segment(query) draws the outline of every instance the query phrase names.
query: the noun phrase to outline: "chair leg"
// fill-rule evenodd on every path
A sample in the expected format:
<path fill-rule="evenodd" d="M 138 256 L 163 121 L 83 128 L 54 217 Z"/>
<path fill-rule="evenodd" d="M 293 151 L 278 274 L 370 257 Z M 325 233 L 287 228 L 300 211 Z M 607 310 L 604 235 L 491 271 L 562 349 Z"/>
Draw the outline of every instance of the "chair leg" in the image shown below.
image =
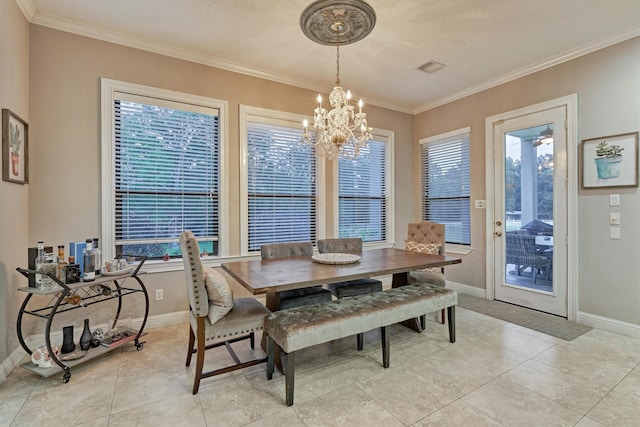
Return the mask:
<path fill-rule="evenodd" d="M 250 347 L 252 350 L 255 349 L 255 334 L 256 333 L 252 332 L 250 334 Z"/>
<path fill-rule="evenodd" d="M 455 321 L 455 306 L 452 306 L 447 308 L 448 319 L 449 325 L 448 325 L 450 340 L 451 343 L 455 343 L 456 338 Z"/>
<path fill-rule="evenodd" d="M 190 366 L 192 356 L 194 348 L 195 338 L 195 336 L 192 329 L 191 330 L 191 326 L 189 326 L 189 337 L 188 350 L 185 367 L 186 366 Z"/>
<path fill-rule="evenodd" d="M 425 315 L 421 315 L 420 318 L 419 318 L 422 330 L 425 330 L 426 328 L 426 313 Z"/>
<path fill-rule="evenodd" d="M 285 380 L 286 396 L 287 406 L 292 406 L 294 399 L 294 379 L 295 357 L 295 352 L 287 353 L 281 352 L 284 356 L 286 362 L 285 373 Z"/>
<path fill-rule="evenodd" d="M 196 368 L 193 390 L 194 395 L 198 393 L 200 380 L 201 380 L 202 376 L 206 346 L 205 341 L 205 330 L 204 321 L 202 317 L 199 317 L 197 321 L 197 337 Z"/>
<path fill-rule="evenodd" d="M 364 335 L 363 333 L 359 333 L 358 335 L 357 333 L 357 349 L 358 351 L 362 351 L 363 349 Z"/>
<path fill-rule="evenodd" d="M 383 368 L 389 368 L 390 364 L 390 348 L 389 325 L 380 328 L 381 334 L 382 349 L 383 361 Z"/>

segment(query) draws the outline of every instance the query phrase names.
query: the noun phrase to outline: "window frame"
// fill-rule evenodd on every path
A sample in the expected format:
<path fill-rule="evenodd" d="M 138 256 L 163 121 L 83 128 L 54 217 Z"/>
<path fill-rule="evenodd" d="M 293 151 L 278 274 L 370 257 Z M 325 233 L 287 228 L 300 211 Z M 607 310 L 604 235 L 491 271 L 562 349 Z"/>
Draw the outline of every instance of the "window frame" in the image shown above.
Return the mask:
<path fill-rule="evenodd" d="M 101 225 L 102 231 L 101 242 L 103 259 L 111 259 L 115 257 L 115 159 L 114 155 L 115 143 L 115 117 L 114 102 L 118 98 L 117 94 L 123 93 L 135 96 L 158 99 L 160 103 L 168 101 L 172 103 L 195 105 L 210 108 L 217 109 L 219 113 L 219 212 L 218 255 L 214 258 L 219 258 L 228 254 L 229 248 L 229 239 L 228 232 L 229 224 L 228 201 L 227 153 L 228 147 L 228 102 L 221 100 L 142 85 L 103 78 L 101 78 L 101 198 L 102 208 Z M 145 263 L 145 271 L 170 271 L 182 266 L 182 259 L 175 258 L 169 261 L 150 260 Z"/>
<path fill-rule="evenodd" d="M 260 251 L 249 251 L 248 246 L 249 233 L 248 196 L 248 127 L 249 123 L 255 122 L 303 130 L 304 115 L 276 110 L 250 106 L 240 104 L 239 109 L 240 157 L 241 166 L 240 171 L 240 256 L 256 255 Z M 325 165 L 323 160 L 314 155 L 316 166 L 316 238 L 320 238 L 324 233 L 326 217 L 323 212 L 322 206 L 324 206 L 326 198 L 323 180 L 318 177 L 325 177 Z"/>
<path fill-rule="evenodd" d="M 469 162 L 468 166 L 469 176 L 469 210 L 468 214 L 469 220 L 469 243 L 447 242 L 446 251 L 454 253 L 467 253 L 472 250 L 471 241 L 471 167 L 471 158 L 470 154 L 471 146 L 470 141 L 471 127 L 465 127 L 440 134 L 427 137 L 419 140 L 420 150 L 420 203 L 421 217 L 423 221 L 430 221 L 427 217 L 424 211 L 425 201 L 425 187 L 424 153 L 425 146 L 434 143 L 438 143 L 444 140 L 459 136 L 466 135 L 469 149 Z"/>
<path fill-rule="evenodd" d="M 372 139 L 386 144 L 385 169 L 386 167 L 385 184 L 387 218 L 385 226 L 386 228 L 385 232 L 386 238 L 384 241 L 370 242 L 363 242 L 363 247 L 370 248 L 382 248 L 393 247 L 395 240 L 395 215 L 394 154 L 395 132 L 390 130 L 374 128 L 372 132 Z M 339 162 L 334 160 L 333 171 L 333 175 L 335 178 L 333 185 L 333 191 L 335 195 L 333 214 L 334 221 L 333 236 L 339 237 L 339 206 L 340 202 L 339 185 Z"/>

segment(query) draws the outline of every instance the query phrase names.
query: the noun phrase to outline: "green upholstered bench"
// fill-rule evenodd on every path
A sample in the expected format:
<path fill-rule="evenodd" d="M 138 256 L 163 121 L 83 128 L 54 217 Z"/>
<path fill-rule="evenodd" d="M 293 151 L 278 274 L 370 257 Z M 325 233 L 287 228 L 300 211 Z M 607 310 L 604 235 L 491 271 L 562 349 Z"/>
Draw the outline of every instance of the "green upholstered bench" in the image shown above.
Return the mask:
<path fill-rule="evenodd" d="M 457 292 L 447 289 L 418 284 L 414 284 L 383 291 L 344 298 L 324 303 L 274 312 L 264 319 L 264 331 L 267 335 L 267 380 L 272 379 L 275 359 L 275 345 L 279 346 L 283 353 L 287 406 L 293 405 L 294 384 L 295 352 L 300 349 L 365 332 L 372 329 L 381 328 L 381 333 L 383 364 L 384 368 L 389 368 L 389 325 L 409 319 L 419 317 L 424 325 L 427 313 L 447 309 L 449 325 L 449 342 L 455 342 L 455 307 L 457 303 Z"/>

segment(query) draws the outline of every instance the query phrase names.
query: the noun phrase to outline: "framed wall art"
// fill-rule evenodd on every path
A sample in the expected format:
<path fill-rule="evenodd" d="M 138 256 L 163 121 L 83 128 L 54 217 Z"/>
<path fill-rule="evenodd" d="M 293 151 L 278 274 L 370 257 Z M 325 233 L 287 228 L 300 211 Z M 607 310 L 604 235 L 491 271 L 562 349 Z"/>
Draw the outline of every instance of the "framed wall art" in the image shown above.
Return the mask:
<path fill-rule="evenodd" d="M 638 132 L 630 133 L 583 140 L 581 144 L 581 179 L 583 188 L 622 187 L 638 187 Z"/>
<path fill-rule="evenodd" d="M 23 120 L 8 109 L 2 109 L 2 179 L 6 181 L 22 184 L 28 183 L 28 124 Z"/>

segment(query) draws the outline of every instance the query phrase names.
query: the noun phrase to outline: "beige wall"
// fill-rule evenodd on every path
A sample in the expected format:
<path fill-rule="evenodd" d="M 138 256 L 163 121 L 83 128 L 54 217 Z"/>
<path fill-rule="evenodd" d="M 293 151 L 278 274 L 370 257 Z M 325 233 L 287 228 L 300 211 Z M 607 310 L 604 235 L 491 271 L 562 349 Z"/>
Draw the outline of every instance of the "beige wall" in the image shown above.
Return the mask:
<path fill-rule="evenodd" d="M 25 279 L 16 272 L 15 268 L 27 262 L 26 250 L 28 243 L 27 205 L 30 186 L 0 181 L 0 256 L 0 364 L 18 345 L 16 337 L 15 323 L 19 305 L 26 294 L 19 294 L 16 289 L 25 285 Z M 13 0 L 0 0 L 0 108 L 7 108 L 29 123 L 29 87 L 28 83 L 29 69 L 29 24 Z M 3 373 L 0 369 L 0 379 Z"/>
<path fill-rule="evenodd" d="M 54 245 L 100 235 L 100 81 L 101 77 L 226 100 L 229 104 L 229 145 L 228 158 L 230 189 L 230 252 L 236 256 L 240 249 L 239 179 L 240 175 L 238 121 L 240 104 L 309 115 L 312 110 L 316 94 L 306 90 L 83 37 L 38 26 L 32 24 L 30 51 L 32 67 L 30 83 L 32 106 L 32 192 L 29 199 L 29 242 L 34 243 L 39 239 Z M 410 218 L 405 212 L 413 212 L 412 192 L 401 190 L 409 188 L 413 173 L 406 167 L 412 158 L 413 120 L 412 115 L 370 106 L 367 110 L 370 123 L 377 127 L 395 131 L 396 156 L 398 221 L 405 224 Z M 150 315 L 182 311 L 187 308 L 181 272 L 149 274 L 143 278 L 152 296 L 156 288 L 164 288 L 165 301 L 151 303 Z M 134 316 L 143 314 L 137 306 Z"/>
<path fill-rule="evenodd" d="M 419 152 L 417 139 L 471 125 L 471 200 L 485 199 L 485 118 L 497 114 L 572 94 L 578 93 L 578 132 L 576 144 L 583 139 L 639 131 L 640 125 L 640 37 L 619 44 L 420 114 L 415 117 L 416 158 Z M 637 284 L 640 273 L 640 199 L 638 187 L 606 190 L 580 190 L 578 205 L 578 291 L 579 311 L 585 313 L 640 326 L 640 288 Z M 472 244 L 474 251 L 465 257 L 462 265 L 447 269 L 447 279 L 485 289 L 485 211 L 472 209 Z M 618 241 L 609 239 L 608 215 L 609 211 L 620 211 L 622 219 L 622 238 Z M 609 193 L 621 194 L 621 205 L 618 209 L 608 206 Z M 577 167 L 573 165 L 569 173 L 578 175 Z M 414 179 L 419 182 L 417 171 Z"/>

